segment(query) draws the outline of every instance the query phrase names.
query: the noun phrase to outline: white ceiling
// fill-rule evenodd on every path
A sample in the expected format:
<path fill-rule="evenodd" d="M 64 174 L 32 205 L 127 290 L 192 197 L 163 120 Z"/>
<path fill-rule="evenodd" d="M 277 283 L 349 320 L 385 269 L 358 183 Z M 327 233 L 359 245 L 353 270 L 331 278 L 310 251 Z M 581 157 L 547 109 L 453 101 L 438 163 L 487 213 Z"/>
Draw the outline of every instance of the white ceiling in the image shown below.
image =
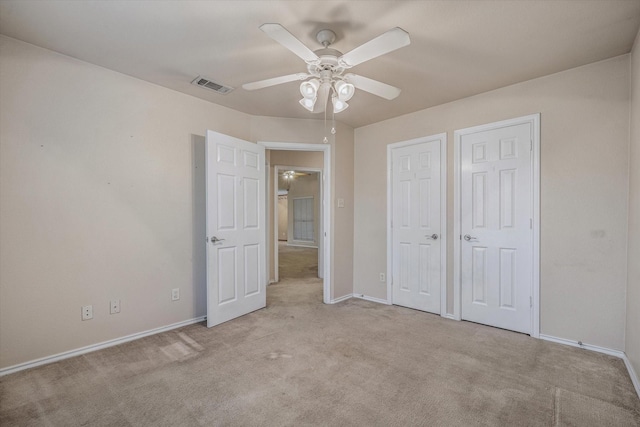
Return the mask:
<path fill-rule="evenodd" d="M 314 38 L 318 30 L 328 28 L 336 32 L 339 37 L 332 47 L 345 53 L 397 25 L 411 34 L 411 45 L 355 67 L 351 71 L 403 89 L 399 97 L 390 102 L 359 90 L 350 102 L 351 107 L 335 118 L 351 126 L 357 127 L 530 79 L 627 53 L 631 50 L 640 22 L 640 0 L 564 1 L 182 1 L 52 1 L 0 0 L 0 33 L 225 106 L 254 115 L 300 118 L 320 118 L 298 105 L 300 96 L 296 82 L 251 92 L 241 89 L 242 83 L 306 71 L 304 62 L 258 29 L 262 23 L 280 23 L 313 50 L 321 47 Z M 198 74 L 237 88 L 228 95 L 221 95 L 189 84 Z"/>

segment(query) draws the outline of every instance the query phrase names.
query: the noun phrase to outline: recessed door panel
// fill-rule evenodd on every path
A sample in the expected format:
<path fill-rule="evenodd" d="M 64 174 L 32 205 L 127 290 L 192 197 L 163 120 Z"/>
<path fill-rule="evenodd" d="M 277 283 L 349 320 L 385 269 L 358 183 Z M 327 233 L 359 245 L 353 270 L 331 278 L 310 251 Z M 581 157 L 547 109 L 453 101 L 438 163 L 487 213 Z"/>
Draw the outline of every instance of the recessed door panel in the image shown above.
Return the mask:
<path fill-rule="evenodd" d="M 472 203 L 473 209 L 472 208 L 473 221 L 473 228 L 484 228 L 486 219 L 487 189 L 487 172 L 479 172 L 472 175 L 473 185 Z"/>
<path fill-rule="evenodd" d="M 418 248 L 419 276 L 419 292 L 424 295 L 431 296 L 431 282 L 430 278 L 432 269 L 434 266 L 430 266 L 432 258 L 431 249 L 431 244 L 419 244 Z"/>
<path fill-rule="evenodd" d="M 481 304 L 486 305 L 487 268 L 487 248 L 483 247 L 473 247 L 472 252 L 472 300 L 474 304 Z"/>
<path fill-rule="evenodd" d="M 509 248 L 499 248 L 499 276 L 500 298 L 499 305 L 501 308 L 514 309 L 516 306 L 515 302 L 516 282 L 516 258 L 517 250 Z"/>
<path fill-rule="evenodd" d="M 403 180 L 400 184 L 401 197 L 400 200 L 400 226 L 406 229 L 411 227 L 411 190 L 412 182 L 408 180 Z"/>
<path fill-rule="evenodd" d="M 256 294 L 260 291 L 260 252 L 259 245 L 254 244 L 244 246 L 244 284 L 245 296 L 250 296 Z"/>
<path fill-rule="evenodd" d="M 515 227 L 515 223 L 516 217 L 515 218 L 516 188 L 516 170 L 512 169 L 500 170 L 499 190 L 500 198 L 500 229 L 511 229 Z"/>
<path fill-rule="evenodd" d="M 411 243 L 399 243 L 399 260 L 400 258 L 399 267 L 399 286 L 400 290 L 405 291 L 410 291 L 411 263 Z"/>
<path fill-rule="evenodd" d="M 218 188 L 218 194 L 226 203 L 216 205 L 217 213 L 217 230 L 234 230 L 236 227 L 236 208 L 237 204 L 236 197 L 236 181 L 234 176 L 222 174 L 218 174 L 217 184 Z"/>
<path fill-rule="evenodd" d="M 424 178 L 419 181 L 419 227 L 424 230 L 432 228 L 430 223 L 432 215 L 431 212 L 432 208 L 431 193 L 432 184 L 430 178 Z"/>
<path fill-rule="evenodd" d="M 221 305 L 236 300 L 237 292 L 237 277 L 236 273 L 237 267 L 236 247 L 228 247 L 226 248 L 221 248 L 218 252 L 217 266 L 219 287 L 218 288 L 219 295 L 218 302 Z"/>
<path fill-rule="evenodd" d="M 244 215 L 244 229 L 259 229 L 260 201 L 259 180 L 251 178 L 245 178 L 243 181 L 244 205 L 243 209 Z"/>

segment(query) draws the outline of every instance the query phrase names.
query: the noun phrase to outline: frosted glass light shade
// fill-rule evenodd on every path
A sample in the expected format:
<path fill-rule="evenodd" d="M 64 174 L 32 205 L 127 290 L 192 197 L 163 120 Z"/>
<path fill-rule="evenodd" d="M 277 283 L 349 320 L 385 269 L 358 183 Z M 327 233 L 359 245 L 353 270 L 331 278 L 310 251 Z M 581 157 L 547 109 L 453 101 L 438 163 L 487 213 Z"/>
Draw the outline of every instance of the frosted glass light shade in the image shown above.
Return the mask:
<path fill-rule="evenodd" d="M 316 98 L 318 89 L 320 85 L 319 79 L 311 79 L 301 83 L 300 87 L 300 91 L 303 97 L 307 99 L 312 99 Z"/>
<path fill-rule="evenodd" d="M 345 102 L 341 100 L 337 97 L 336 96 L 332 96 L 333 111 L 334 113 L 338 113 L 345 110 L 349 105 Z"/>
<path fill-rule="evenodd" d="M 347 83 L 344 81 L 340 80 L 335 83 L 335 89 L 339 100 L 346 102 L 353 96 L 355 92 L 355 88 L 353 84 Z"/>
<path fill-rule="evenodd" d="M 311 112 L 313 112 L 313 111 L 317 97 L 315 97 L 311 99 L 309 98 L 303 98 L 299 101 L 302 106 Z"/>

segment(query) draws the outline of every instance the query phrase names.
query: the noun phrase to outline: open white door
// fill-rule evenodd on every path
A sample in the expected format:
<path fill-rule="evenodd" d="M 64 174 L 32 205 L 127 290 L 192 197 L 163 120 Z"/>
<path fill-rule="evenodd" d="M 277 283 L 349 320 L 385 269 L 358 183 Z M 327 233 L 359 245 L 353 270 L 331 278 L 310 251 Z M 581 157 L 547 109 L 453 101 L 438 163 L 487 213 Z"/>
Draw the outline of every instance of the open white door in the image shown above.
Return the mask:
<path fill-rule="evenodd" d="M 207 241 L 207 326 L 211 327 L 259 309 L 266 306 L 265 229 L 265 176 L 264 169 L 266 149 L 262 146 L 208 130 L 206 143 Z"/>

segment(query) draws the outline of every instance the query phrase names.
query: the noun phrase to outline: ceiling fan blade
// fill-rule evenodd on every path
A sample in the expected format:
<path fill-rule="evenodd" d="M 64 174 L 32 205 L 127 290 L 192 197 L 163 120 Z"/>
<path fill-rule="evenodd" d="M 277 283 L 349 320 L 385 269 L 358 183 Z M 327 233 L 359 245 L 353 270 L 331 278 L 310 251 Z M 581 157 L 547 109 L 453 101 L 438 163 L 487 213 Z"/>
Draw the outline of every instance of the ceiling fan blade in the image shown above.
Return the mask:
<path fill-rule="evenodd" d="M 339 59 L 340 64 L 347 68 L 355 66 L 361 63 L 385 54 L 410 44 L 410 38 L 408 33 L 399 27 L 396 27 L 371 40 L 343 55 Z"/>
<path fill-rule="evenodd" d="M 304 73 L 297 73 L 295 74 L 287 75 L 254 82 L 248 83 L 242 85 L 243 89 L 248 90 L 254 90 L 268 87 L 289 82 L 299 80 L 304 80 L 311 75 Z"/>
<path fill-rule="evenodd" d="M 274 23 L 266 23 L 260 26 L 260 29 L 273 39 L 307 62 L 315 62 L 319 60 L 318 56 L 285 28 L 282 25 Z"/>
<path fill-rule="evenodd" d="M 351 83 L 357 88 L 370 93 L 389 100 L 395 99 L 401 93 L 401 89 L 369 78 L 349 73 L 344 76 L 345 80 L 349 83 Z"/>

